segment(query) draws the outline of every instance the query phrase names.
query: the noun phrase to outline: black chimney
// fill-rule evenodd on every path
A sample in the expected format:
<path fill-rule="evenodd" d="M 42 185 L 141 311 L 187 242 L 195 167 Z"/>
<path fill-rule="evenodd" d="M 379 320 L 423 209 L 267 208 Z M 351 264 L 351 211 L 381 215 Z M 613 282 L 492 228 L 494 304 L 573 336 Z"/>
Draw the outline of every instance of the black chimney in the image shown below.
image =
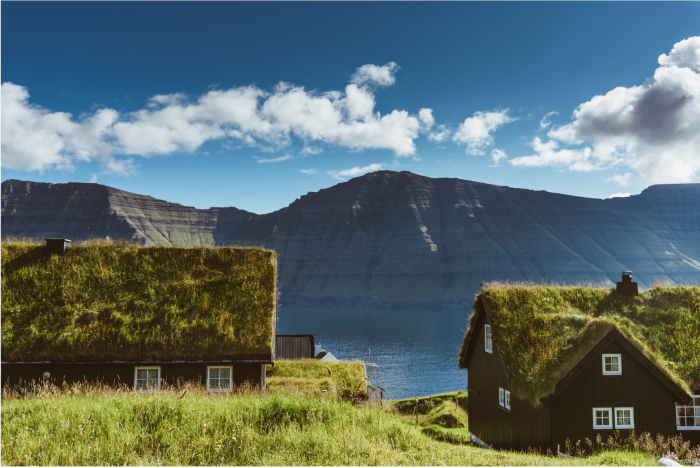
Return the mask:
<path fill-rule="evenodd" d="M 632 281 L 632 271 L 622 271 L 622 281 L 617 283 L 617 292 L 623 295 L 628 296 L 634 296 L 638 295 L 638 288 L 637 283 Z"/>
<path fill-rule="evenodd" d="M 45 238 L 46 250 L 47 254 L 64 254 L 70 245 L 71 241 L 72 240 L 60 238 Z"/>

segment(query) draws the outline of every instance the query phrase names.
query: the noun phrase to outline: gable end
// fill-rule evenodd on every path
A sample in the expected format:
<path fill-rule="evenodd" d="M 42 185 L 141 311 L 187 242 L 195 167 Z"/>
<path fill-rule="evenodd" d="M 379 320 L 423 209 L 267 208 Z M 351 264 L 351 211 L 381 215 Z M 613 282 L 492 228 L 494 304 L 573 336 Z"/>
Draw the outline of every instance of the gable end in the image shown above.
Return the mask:
<path fill-rule="evenodd" d="M 664 386 L 677 398 L 678 402 L 689 404 L 692 402 L 692 396 L 688 394 L 662 371 L 648 358 L 622 335 L 617 329 L 613 328 L 574 368 L 571 372 L 564 377 L 556 386 L 554 393 L 541 399 L 543 403 L 548 404 L 558 396 L 595 360 L 600 357 L 605 349 L 613 342 L 617 342 Z"/>

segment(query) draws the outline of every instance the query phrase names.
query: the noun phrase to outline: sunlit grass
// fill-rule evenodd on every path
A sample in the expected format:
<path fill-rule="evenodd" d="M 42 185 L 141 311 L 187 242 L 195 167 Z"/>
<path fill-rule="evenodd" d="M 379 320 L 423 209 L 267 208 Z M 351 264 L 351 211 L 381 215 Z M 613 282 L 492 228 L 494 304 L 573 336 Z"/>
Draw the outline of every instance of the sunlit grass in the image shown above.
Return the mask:
<path fill-rule="evenodd" d="M 422 428 L 406 421 L 388 405 L 370 407 L 353 405 L 332 395 L 315 397 L 300 393 L 275 393 L 247 388 L 231 393 L 208 394 L 200 386 L 171 387 L 156 393 L 136 393 L 131 390 L 76 385 L 71 387 L 36 387 L 26 394 L 13 393 L 5 389 L 2 400 L 2 464 L 7 465 L 278 465 L 336 466 L 341 465 L 524 465 L 653 465 L 655 455 L 639 451 L 618 451 L 610 449 L 587 459 L 564 459 L 539 453 L 524 453 L 490 450 L 438 441 L 422 432 Z"/>

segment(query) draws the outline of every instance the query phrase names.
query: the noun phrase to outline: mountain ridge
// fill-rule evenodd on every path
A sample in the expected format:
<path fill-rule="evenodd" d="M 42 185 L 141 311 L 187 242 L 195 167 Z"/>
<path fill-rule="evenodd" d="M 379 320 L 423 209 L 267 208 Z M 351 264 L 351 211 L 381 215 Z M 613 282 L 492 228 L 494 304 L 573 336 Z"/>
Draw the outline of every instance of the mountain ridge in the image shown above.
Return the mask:
<path fill-rule="evenodd" d="M 406 172 L 378 171 L 302 196 L 283 209 L 260 215 L 231 207 L 193 208 L 97 184 L 80 183 L 54 184 L 9 180 L 2 183 L 2 236 L 132 239 L 162 245 L 261 245 L 278 251 L 281 299 L 285 305 L 417 308 L 469 308 L 482 280 L 582 282 L 591 281 L 610 286 L 619 279 L 620 271 L 631 268 L 642 287 L 657 279 L 696 285 L 700 280 L 700 184 L 654 185 L 635 196 L 603 200 L 493 185 L 453 178 L 435 179 Z"/>

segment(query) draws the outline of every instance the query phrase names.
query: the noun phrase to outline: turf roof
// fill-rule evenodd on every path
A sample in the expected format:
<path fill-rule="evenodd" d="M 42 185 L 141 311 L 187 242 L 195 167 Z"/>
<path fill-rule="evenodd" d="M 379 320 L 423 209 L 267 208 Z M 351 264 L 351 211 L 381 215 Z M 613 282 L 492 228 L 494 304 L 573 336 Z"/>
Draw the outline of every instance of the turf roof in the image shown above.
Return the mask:
<path fill-rule="evenodd" d="M 207 248 L 143 247 L 102 243 L 70 247 L 65 255 L 46 256 L 44 245 L 16 242 L 2 242 L 2 361 L 112 361 L 239 359 L 255 355 L 270 355 L 273 348 L 276 313 L 276 252 L 259 248 Z"/>
<path fill-rule="evenodd" d="M 492 332 L 500 350 L 512 394 L 536 406 L 540 404 L 540 399 L 553 393 L 557 385 L 614 327 L 675 383 L 689 394 L 700 391 L 700 287 L 656 285 L 644 294 L 634 298 L 625 298 L 611 289 L 577 286 L 561 287 L 542 285 L 490 283 L 476 296 L 473 308 L 475 312 L 484 304 L 491 320 Z M 460 352 L 460 364 L 463 364 L 471 328 L 477 315 L 473 313 Z"/>

